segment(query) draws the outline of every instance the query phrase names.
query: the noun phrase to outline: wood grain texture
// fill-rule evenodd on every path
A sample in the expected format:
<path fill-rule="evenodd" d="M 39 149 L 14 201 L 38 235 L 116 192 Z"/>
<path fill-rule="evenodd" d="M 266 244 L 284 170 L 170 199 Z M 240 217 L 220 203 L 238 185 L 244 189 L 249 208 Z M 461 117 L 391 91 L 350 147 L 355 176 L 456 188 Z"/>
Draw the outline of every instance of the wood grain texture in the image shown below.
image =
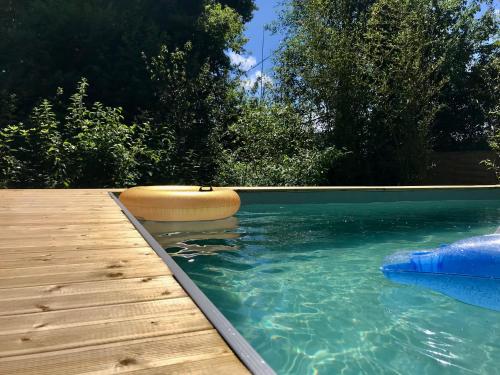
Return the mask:
<path fill-rule="evenodd" d="M 14 253 L 18 253 L 22 251 L 42 253 L 49 250 L 56 251 L 70 251 L 75 250 L 79 251 L 88 250 L 106 249 L 127 248 L 135 248 L 148 246 L 147 242 L 142 238 L 95 239 L 82 239 L 66 240 L 54 240 L 50 239 L 47 241 L 28 240 L 25 242 L 19 241 L 21 242 L 5 243 L 0 245 L 0 252 L 5 254 L 9 252 Z"/>
<path fill-rule="evenodd" d="M 174 315 L 181 313 L 193 313 L 198 311 L 197 307 L 189 297 L 185 296 L 179 298 L 175 298 L 153 301 L 137 302 L 121 304 L 115 304 L 112 309 L 107 306 L 97 306 L 73 310 L 51 311 L 24 315 L 13 315 L 0 317 L 0 326 L 4 324 L 7 329 L 0 332 L 0 336 L 14 334 L 28 334 L 36 332 L 90 325 L 124 321 L 138 319 L 144 319 Z"/>
<path fill-rule="evenodd" d="M 167 374 L 178 373 L 185 374 L 192 373 L 191 369 L 198 374 L 219 374 L 213 371 L 215 367 L 199 365 L 199 361 L 209 361 L 208 363 L 218 363 L 217 358 L 224 362 L 225 374 L 235 374 L 248 373 L 220 337 L 216 331 L 212 330 L 201 331 L 175 335 L 168 335 L 146 339 L 141 339 L 109 344 L 28 355 L 0 358 L 0 375 L 14 374 L 61 375 L 88 373 L 99 374 L 116 374 L 139 371 L 143 374 Z"/>
<path fill-rule="evenodd" d="M 143 288 L 124 289 L 108 290 L 104 291 L 100 290 L 105 288 L 100 288 L 96 291 L 87 291 L 77 294 L 58 294 L 59 290 L 76 289 L 81 284 L 103 284 L 106 282 L 90 283 L 83 283 L 64 285 L 56 285 L 50 286 L 36 296 L 23 298 L 3 298 L 0 302 L 0 316 L 14 315 L 83 308 L 83 307 L 104 306 L 145 301 L 153 301 L 186 296 L 185 292 L 172 277 L 170 283 L 159 286 L 154 286 L 148 287 L 146 283 L 149 279 L 148 277 L 139 279 L 130 279 L 114 280 L 113 282 L 121 281 L 127 287 L 126 281 L 136 280 L 140 283 L 145 284 Z M 29 288 L 18 288 L 12 290 L 18 290 L 22 293 L 35 293 Z"/>
<path fill-rule="evenodd" d="M 239 374 L 248 372 L 196 305 L 172 276 L 168 268 L 131 224 L 104 189 L 70 190 L 0 190 L 0 374 L 50 374 L 58 375 L 91 373 L 100 374 L 132 373 L 137 374 Z"/>
<path fill-rule="evenodd" d="M 95 263 L 96 260 L 103 261 L 111 261 L 126 262 L 130 260 L 142 260 L 151 257 L 156 257 L 156 253 L 151 248 L 128 248 L 127 250 L 121 249 L 109 249 L 105 251 L 101 250 L 88 250 L 84 252 L 55 251 L 51 251 L 31 253 L 19 252 L 9 254 L 9 258 L 0 258 L 0 268 L 13 268 L 34 267 L 50 265 L 65 265 L 87 263 Z M 29 263 L 25 262 L 29 258 Z"/>

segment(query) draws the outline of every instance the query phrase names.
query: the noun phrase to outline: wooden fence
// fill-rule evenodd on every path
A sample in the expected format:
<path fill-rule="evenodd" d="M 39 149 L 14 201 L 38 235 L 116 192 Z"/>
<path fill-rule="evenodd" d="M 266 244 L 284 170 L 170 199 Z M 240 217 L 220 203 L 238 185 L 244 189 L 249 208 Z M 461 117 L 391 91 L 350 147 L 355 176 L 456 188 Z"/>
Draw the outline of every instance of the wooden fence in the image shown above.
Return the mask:
<path fill-rule="evenodd" d="M 495 153 L 488 151 L 464 151 L 462 152 L 434 152 L 431 158 L 432 162 L 432 168 L 430 169 L 426 178 L 422 183 L 426 185 L 481 185 L 496 184 L 500 183 L 497 179 L 494 172 L 480 162 L 487 159 L 494 159 Z"/>

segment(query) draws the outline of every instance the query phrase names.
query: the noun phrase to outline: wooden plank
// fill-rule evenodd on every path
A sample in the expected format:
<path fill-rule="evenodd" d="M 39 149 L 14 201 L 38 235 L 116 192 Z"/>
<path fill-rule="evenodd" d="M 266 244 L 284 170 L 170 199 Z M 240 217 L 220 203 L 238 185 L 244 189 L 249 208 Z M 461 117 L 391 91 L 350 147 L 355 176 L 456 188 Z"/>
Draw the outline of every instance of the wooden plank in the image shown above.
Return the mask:
<path fill-rule="evenodd" d="M 165 287 L 159 288 L 153 288 L 135 289 L 128 291 L 118 291 L 95 293 L 88 293 L 80 295 L 39 297 L 28 299 L 23 299 L 5 300 L 8 304 L 4 304 L 0 306 L 0 316 L 23 314 L 29 316 L 33 313 L 49 311 L 70 310 L 84 307 L 103 306 L 107 306 L 112 310 L 116 304 L 150 301 L 155 301 L 184 296 L 185 292 L 176 285 L 173 290 Z"/>
<path fill-rule="evenodd" d="M 164 276 L 160 277 L 149 277 L 115 280 L 107 282 L 91 282 L 68 284 L 61 284 L 11 289 L 0 289 L 0 315 L 26 314 L 44 311 L 53 311 L 95 306 L 105 306 L 125 303 L 158 300 L 187 296 L 185 292 L 171 276 Z M 15 295 L 16 290 L 19 295 Z"/>
<path fill-rule="evenodd" d="M 75 207 L 68 205 L 39 206 L 30 205 L 17 207 L 13 206 L 1 209 L 3 215 L 10 213 L 15 214 L 46 214 L 57 213 L 62 215 L 81 214 L 118 214 L 120 211 L 108 206 L 95 206 L 87 207 L 76 204 Z M 54 208 L 57 208 L 57 211 L 54 211 Z"/>
<path fill-rule="evenodd" d="M 25 275 L 20 272 L 16 275 L 9 274 L 6 278 L 0 275 L 0 289 L 7 288 L 14 288 L 39 285 L 47 285 L 57 283 L 66 283 L 92 281 L 115 279 L 145 277 L 159 276 L 171 273 L 163 264 L 149 265 L 142 265 L 137 267 L 126 265 L 119 268 L 110 267 L 106 264 L 102 264 L 93 268 L 86 268 L 82 270 L 60 271 L 57 273 L 48 272 L 44 274 L 31 274 Z"/>
<path fill-rule="evenodd" d="M 64 216 L 70 218 L 70 217 L 85 218 L 99 217 L 108 218 L 113 218 L 117 217 L 121 218 L 125 218 L 125 215 L 121 211 L 109 210 L 104 210 L 100 212 L 91 212 L 83 210 L 82 212 L 78 212 L 73 210 L 74 211 L 53 211 L 38 213 L 35 215 L 39 218 L 58 218 Z M 23 220 L 35 216 L 32 211 L 26 210 L 23 212 L 12 212 L 8 213 L 3 211 L 0 214 L 1 217 L 6 218 L 10 218 L 13 220 Z"/>
<path fill-rule="evenodd" d="M 109 215 L 113 214 L 118 215 L 121 213 L 117 211 L 111 211 L 106 208 L 97 207 L 93 208 L 81 208 L 57 207 L 43 207 L 35 208 L 25 207 L 27 208 L 11 209 L 2 209 L 3 215 L 10 213 L 17 214 L 15 213 L 24 214 L 34 214 L 41 215 L 54 212 L 54 208 L 62 215 L 83 214 L 87 215 L 92 214 L 105 214 Z"/>
<path fill-rule="evenodd" d="M 8 215 L 0 214 L 0 224 L 4 224 L 8 225 L 12 223 L 16 223 L 20 224 L 25 223 L 27 224 L 32 223 L 46 222 L 53 223 L 73 223 L 77 224 L 82 223 L 94 223 L 102 221 L 122 221 L 126 219 L 125 215 L 121 212 L 109 212 L 88 214 L 90 213 L 67 215 L 63 215 L 53 212 L 49 212 L 42 214 L 33 215 L 33 213 L 30 212 L 26 213 L 15 213 Z"/>
<path fill-rule="evenodd" d="M 139 259 L 134 255 L 119 256 L 121 255 L 111 256 L 104 251 L 105 256 L 101 258 L 97 257 L 93 258 L 89 258 L 83 255 L 74 259 L 62 258 L 47 258 L 42 262 L 35 262 L 27 264 L 21 260 L 12 260 L 14 261 L 4 260 L 0 261 L 0 278 L 12 277 L 16 277 L 20 274 L 28 275 L 35 274 L 45 275 L 51 273 L 60 273 L 61 269 L 67 269 L 66 273 L 79 268 L 83 271 L 95 267 L 113 269 L 123 268 L 127 266 L 156 266 L 157 259 L 153 254 Z"/>
<path fill-rule="evenodd" d="M 145 257 L 140 259 L 124 260 L 114 259 L 116 260 L 103 261 L 96 259 L 92 262 L 86 263 L 59 265 L 45 265 L 31 266 L 23 265 L 25 267 L 0 269 L 0 280 L 14 278 L 36 276 L 43 277 L 47 275 L 61 275 L 69 273 L 74 274 L 81 272 L 82 273 L 86 273 L 94 271 L 125 270 L 136 268 L 158 267 L 165 269 L 165 273 L 168 273 L 163 263 L 158 257 Z M 0 288 L 2 288 L 1 283 Z"/>
<path fill-rule="evenodd" d="M 45 200 L 35 197 L 32 199 L 21 198 L 17 198 L 14 196 L 4 199 L 0 199 L 0 206 L 5 207 L 16 208 L 20 206 L 31 206 L 35 207 L 40 206 L 50 206 L 51 203 L 56 206 L 65 206 L 69 208 L 79 207 L 83 205 L 98 206 L 105 206 L 116 210 L 116 206 L 111 205 L 115 202 L 109 200 L 93 197 L 86 198 L 70 197 L 66 199 L 62 198 Z"/>
<path fill-rule="evenodd" d="M 63 202 L 53 202 L 53 204 L 44 204 L 26 203 L 18 204 L 9 202 L 8 206 L 0 204 L 1 213 L 13 212 L 12 213 L 27 211 L 24 213 L 42 211 L 48 211 L 50 213 L 50 208 L 56 208 L 61 210 L 61 213 L 79 212 L 102 211 L 106 211 L 110 213 L 120 212 L 120 210 L 109 204 L 98 204 L 90 202 L 75 202 L 71 204 Z"/>
<path fill-rule="evenodd" d="M 5 207 L 9 207 L 13 209 L 22 206 L 26 207 L 31 206 L 35 207 L 40 206 L 42 207 L 47 206 L 52 203 L 56 206 L 64 206 L 70 209 L 73 208 L 77 208 L 84 205 L 109 207 L 111 209 L 116 209 L 111 203 L 115 202 L 106 199 L 110 198 L 106 196 L 70 197 L 72 196 L 56 198 L 52 197 L 35 197 L 31 199 L 25 197 L 9 196 L 7 197 L 0 197 L 0 206 Z"/>
<path fill-rule="evenodd" d="M 66 225 L 93 224 L 97 225 L 116 224 L 124 223 L 127 219 L 123 216 L 107 217 L 93 217 L 95 216 L 77 217 L 73 216 L 69 217 L 63 217 L 59 216 L 51 218 L 37 217 L 31 215 L 23 219 L 15 219 L 7 217 L 3 218 L 0 215 L 0 226 L 17 224 L 15 225 L 23 224 L 29 227 L 42 227 L 48 225 Z"/>
<path fill-rule="evenodd" d="M 127 248 L 147 247 L 147 242 L 142 238 L 133 238 L 101 239 L 82 239 L 67 241 L 55 241 L 53 240 L 47 243 L 43 243 L 39 241 L 32 241 L 28 243 L 23 242 L 13 243 L 6 243 L 0 244 L 0 251 L 3 253 L 25 251 L 33 252 L 62 251 L 67 251 L 76 250 L 81 251 L 85 250 Z"/>
<path fill-rule="evenodd" d="M 114 374 L 158 368 L 164 374 L 180 373 L 184 374 L 191 373 L 191 363 L 196 363 L 194 367 L 198 373 L 212 374 L 212 368 L 201 368 L 196 362 L 229 357 L 234 358 L 230 363 L 230 368 L 226 367 L 227 373 L 236 375 L 248 373 L 239 361 L 234 361 L 235 357 L 215 330 L 206 330 L 176 335 L 162 336 L 149 339 L 136 340 L 125 343 L 117 343 L 31 355 L 25 355 L 0 359 L 0 374 L 4 375 L 11 374 L 61 375 L 90 373 L 97 374 Z"/>
<path fill-rule="evenodd" d="M 205 330 L 213 328 L 202 313 L 197 309 L 191 312 L 182 312 L 178 314 L 171 314 L 160 317 L 141 319 L 136 319 L 98 324 L 72 327 L 42 331 L 36 331 L 24 334 L 12 334 L 0 335 L 0 357 L 4 357 L 74 348 L 142 338 Z"/>
<path fill-rule="evenodd" d="M 108 197 L 109 192 L 105 189 L 99 190 L 92 190 L 70 189 L 1 189 L 0 194 L 0 198 L 13 196 L 18 197 L 34 198 L 38 198 L 49 197 L 54 200 L 60 199 L 64 197 L 69 197 L 73 198 L 78 197 L 92 197 L 101 198 Z M 113 188 L 111 191 L 115 191 Z"/>
<path fill-rule="evenodd" d="M 84 209 L 77 210 L 71 209 L 66 208 L 65 210 L 50 211 L 44 210 L 45 212 L 36 212 L 37 216 L 57 217 L 62 216 L 88 216 L 86 217 L 97 216 L 112 217 L 116 216 L 125 217 L 122 212 L 114 209 L 106 209 L 98 211 L 88 211 Z M 22 219 L 32 217 L 34 216 L 34 212 L 27 207 L 22 209 L 11 209 L 8 213 L 5 209 L 1 211 L 0 216 L 9 218 L 7 217 L 15 218 L 17 217 Z"/>
<path fill-rule="evenodd" d="M 130 372 L 134 375 L 163 375 L 167 374 L 171 375 L 200 374 L 205 374 L 230 375 L 247 373 L 237 358 L 231 353 L 220 355 L 218 355 L 212 358 L 192 360 L 185 362 L 175 363 L 157 367 L 152 367 Z"/>
<path fill-rule="evenodd" d="M 40 204 L 47 203 L 48 200 L 55 202 L 67 202 L 70 204 L 73 202 L 83 201 L 107 204 L 109 203 L 109 194 L 106 193 L 102 194 L 87 194 L 75 195 L 70 193 L 57 195 L 54 191 L 48 194 L 41 194 L 33 193 L 29 194 L 19 193 L 12 193 L 4 195 L 4 192 L 0 191 L 0 204 L 3 201 L 8 202 L 8 200 L 19 202 L 33 202 Z"/>
<path fill-rule="evenodd" d="M 111 257 L 116 256 L 118 259 L 121 255 L 130 254 L 144 255 L 145 253 L 152 254 L 156 254 L 151 248 L 126 246 L 124 247 L 118 247 L 90 249 L 83 251 L 60 248 L 54 249 L 45 249 L 35 248 L 23 249 L 22 251 L 16 250 L 9 251 L 7 250 L 2 251 L 2 258 L 0 258 L 0 262 L 3 260 L 7 261 L 11 260 L 13 261 L 26 259 L 35 264 L 41 262 L 47 261 L 46 259 L 64 258 L 73 259 L 76 257 L 83 259 L 98 257 Z"/>
<path fill-rule="evenodd" d="M 101 250 L 88 250 L 84 252 L 75 251 L 71 252 L 58 251 L 60 252 L 30 253 L 21 252 L 13 253 L 5 253 L 0 259 L 0 268 L 12 268 L 35 267 L 50 265 L 65 265 L 87 263 L 95 263 L 96 260 L 109 262 L 113 261 L 124 262 L 131 260 L 139 260 L 148 257 L 156 257 L 156 253 L 152 249 L 144 248 L 131 248 L 124 251 L 124 249 L 115 250 L 113 249 L 105 251 Z"/>
<path fill-rule="evenodd" d="M 123 291 L 150 288 L 158 288 L 165 289 L 170 291 L 174 288 L 182 289 L 175 281 L 171 275 L 165 276 L 144 277 L 124 279 L 74 283 L 60 283 L 48 285 L 9 289 L 0 289 L 0 302 L 10 300 L 17 300 L 37 298 L 56 297 L 63 297 L 77 295 L 96 293 Z"/>
<path fill-rule="evenodd" d="M 0 248 L 5 245 L 35 242 L 39 244 L 42 239 L 45 244 L 58 243 L 70 240 L 76 240 L 77 241 L 83 239 L 107 239 L 126 238 L 141 239 L 142 237 L 138 232 L 125 228 L 120 228 L 119 230 L 113 231 L 99 231 L 79 233 L 80 232 L 72 232 L 68 233 L 63 231 L 56 230 L 36 233 L 31 233 L 27 230 L 24 234 L 19 231 L 3 231 L 0 234 Z"/>
<path fill-rule="evenodd" d="M 0 202 L 0 207 L 4 213 L 4 209 L 15 211 L 21 211 L 27 209 L 48 209 L 51 207 L 58 207 L 70 211 L 74 211 L 92 209 L 107 209 L 111 211 L 119 211 L 116 206 L 111 205 L 113 202 L 102 203 L 94 201 L 81 201 L 73 202 L 55 201 L 43 203 L 41 202 L 12 202 L 8 198 L 8 204 L 5 202 Z"/>
<path fill-rule="evenodd" d="M 24 223 L 11 223 L 11 225 L 2 225 L 2 232 L 9 233 L 17 232 L 21 233 L 43 233 L 54 230 L 60 232 L 77 233 L 121 230 L 135 230 L 132 224 L 126 221 L 119 222 L 100 225 L 90 224 L 60 224 L 47 222 L 39 224 L 35 226 L 28 226 Z"/>
<path fill-rule="evenodd" d="M 0 317 L 0 325 L 7 328 L 0 332 L 0 349 L 2 345 L 1 337 L 4 335 L 27 334 L 36 333 L 44 331 L 67 329 L 73 327 L 89 326 L 100 324 L 142 319 L 150 319 L 159 317 L 193 313 L 198 311 L 196 305 L 187 297 L 121 304 L 115 304 L 112 309 L 107 306 L 101 306 L 58 311 L 41 312 L 32 314 Z"/>

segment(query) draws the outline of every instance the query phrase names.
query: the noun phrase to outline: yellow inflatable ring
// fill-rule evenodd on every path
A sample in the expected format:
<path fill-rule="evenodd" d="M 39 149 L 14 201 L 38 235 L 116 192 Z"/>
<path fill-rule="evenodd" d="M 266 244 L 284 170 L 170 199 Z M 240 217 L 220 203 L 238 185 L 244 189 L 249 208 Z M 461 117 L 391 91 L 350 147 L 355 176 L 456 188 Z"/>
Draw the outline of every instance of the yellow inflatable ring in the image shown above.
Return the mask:
<path fill-rule="evenodd" d="M 223 219 L 232 216 L 239 210 L 240 204 L 240 199 L 237 193 L 231 189 L 194 186 L 147 186 L 145 187 L 134 187 L 126 190 L 120 194 L 120 199 L 133 215 L 142 220 L 159 221 L 202 221 Z"/>

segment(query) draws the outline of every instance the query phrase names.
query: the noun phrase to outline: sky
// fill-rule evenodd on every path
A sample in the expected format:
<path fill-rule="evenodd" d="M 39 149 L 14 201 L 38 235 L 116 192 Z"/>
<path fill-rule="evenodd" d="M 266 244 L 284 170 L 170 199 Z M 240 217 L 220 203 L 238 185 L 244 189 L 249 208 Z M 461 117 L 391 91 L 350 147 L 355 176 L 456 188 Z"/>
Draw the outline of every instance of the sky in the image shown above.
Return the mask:
<path fill-rule="evenodd" d="M 245 46 L 245 52 L 241 54 L 236 54 L 233 52 L 229 52 L 230 59 L 234 65 L 239 65 L 242 71 L 246 71 L 254 66 L 264 58 L 273 55 L 273 51 L 277 49 L 282 39 L 282 35 L 274 35 L 268 30 L 264 31 L 264 52 L 262 55 L 262 36 L 264 27 L 278 18 L 280 8 L 279 4 L 284 0 L 256 0 L 255 2 L 258 8 L 254 13 L 253 19 L 246 25 L 245 35 L 248 40 Z M 248 88 L 252 87 L 258 77 L 262 76 L 262 70 L 260 64 L 248 72 L 244 81 L 243 85 Z M 273 61 L 271 57 L 264 61 L 264 82 L 272 82 L 272 73 Z M 493 5 L 496 11 L 500 13 L 500 0 L 493 0 Z"/>
<path fill-rule="evenodd" d="M 229 55 L 233 64 L 238 65 L 239 63 L 241 71 L 246 71 L 254 66 L 262 60 L 262 40 L 263 28 L 268 24 L 276 20 L 279 12 L 279 2 L 282 0 L 256 0 L 255 2 L 258 8 L 254 13 L 253 19 L 246 25 L 245 35 L 248 41 L 245 47 L 245 52 L 239 55 L 229 51 Z M 270 56 L 279 45 L 281 39 L 281 35 L 273 35 L 269 30 L 264 30 L 264 58 Z M 248 72 L 247 77 L 244 83 L 245 87 L 251 87 L 257 78 L 261 76 L 262 70 L 260 65 Z M 272 69 L 273 64 L 272 57 L 264 61 L 264 81 L 271 81 Z"/>

